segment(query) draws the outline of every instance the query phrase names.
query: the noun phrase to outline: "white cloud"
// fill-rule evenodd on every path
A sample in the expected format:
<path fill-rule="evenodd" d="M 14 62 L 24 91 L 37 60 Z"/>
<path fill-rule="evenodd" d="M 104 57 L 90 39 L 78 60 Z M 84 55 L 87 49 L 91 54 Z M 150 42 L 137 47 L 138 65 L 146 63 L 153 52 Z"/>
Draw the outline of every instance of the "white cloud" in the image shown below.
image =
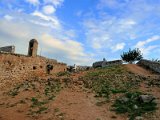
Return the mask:
<path fill-rule="evenodd" d="M 57 18 L 53 16 L 51 17 L 52 16 L 47 16 L 42 13 L 38 11 L 36 11 L 31 14 L 34 16 L 35 16 L 39 17 L 44 20 L 49 22 L 53 22 L 51 23 L 55 26 L 54 27 L 58 28 L 62 27 L 61 26 L 58 19 Z"/>
<path fill-rule="evenodd" d="M 114 52 L 119 50 L 123 50 L 126 44 L 124 43 L 120 43 L 116 44 L 116 45 L 112 47 L 112 51 Z"/>
<path fill-rule="evenodd" d="M 123 7 L 125 4 L 126 2 L 127 4 L 128 0 L 125 0 L 120 2 L 117 0 L 99 0 L 99 2 L 97 6 L 98 9 L 103 9 L 101 8 L 107 7 L 112 9 L 116 9 L 120 7 Z"/>
<path fill-rule="evenodd" d="M 14 19 L 15 18 L 9 15 L 5 15 L 4 17 L 6 20 L 10 20 L 9 21 Z"/>
<path fill-rule="evenodd" d="M 140 48 L 145 47 L 143 46 L 151 42 L 155 41 L 160 40 L 160 36 L 156 35 L 157 36 L 154 36 L 148 39 L 143 41 L 139 41 L 135 46 L 136 48 Z"/>
<path fill-rule="evenodd" d="M 33 5 L 38 5 L 40 3 L 39 0 L 27 0 L 25 1 Z"/>
<path fill-rule="evenodd" d="M 134 27 L 132 26 L 136 25 L 136 21 L 135 21 L 131 19 L 123 19 L 119 21 L 119 23 L 122 27 L 120 28 L 125 28 Z"/>
<path fill-rule="evenodd" d="M 150 52 L 154 50 L 159 47 L 156 45 L 152 45 L 150 46 L 139 48 L 142 53 L 144 57 L 149 57 L 147 56 L 152 53 Z M 152 56 L 151 54 L 150 58 Z"/>
<path fill-rule="evenodd" d="M 38 25 L 46 27 L 51 27 L 52 28 L 53 27 L 51 23 L 50 25 L 49 21 L 48 23 L 39 21 L 33 20 L 29 20 L 30 22 L 35 24 Z"/>
<path fill-rule="evenodd" d="M 65 31 L 65 34 L 70 38 L 75 38 L 76 37 L 76 33 L 75 30 L 71 30 L 73 29 Z"/>
<path fill-rule="evenodd" d="M 59 56 L 62 60 L 62 55 L 64 60 L 65 59 L 66 62 L 70 64 L 74 64 L 73 63 L 81 65 L 91 65 L 91 63 L 95 60 L 91 57 L 93 56 L 90 54 L 85 53 L 84 49 L 82 44 L 76 41 L 67 39 L 66 40 L 54 38 L 54 37 L 48 34 L 43 34 L 40 39 L 42 40 L 42 44 L 48 49 L 48 53 L 55 54 L 59 54 L 56 56 Z"/>
<path fill-rule="evenodd" d="M 153 50 L 159 47 L 156 45 L 147 45 L 150 43 L 155 41 L 160 40 L 160 36 L 156 35 L 148 39 L 143 41 L 139 41 L 135 46 L 135 47 L 140 49 L 144 56 L 147 57 L 151 52 Z"/>
<path fill-rule="evenodd" d="M 3 19 L 1 20 L 0 21 L 0 32 L 2 32 L 9 36 L 19 38 L 23 38 L 24 36 L 24 38 L 28 36 L 29 34 L 29 28 L 28 27 L 23 25 L 23 22 L 14 23 L 14 21 L 7 21 Z"/>
<path fill-rule="evenodd" d="M 84 20 L 84 24 L 83 22 L 85 28 L 87 40 L 89 45 L 90 44 L 94 49 L 108 49 L 108 48 L 113 50 L 113 44 L 114 46 L 116 44 L 118 46 L 115 46 L 114 51 L 117 51 L 122 49 L 125 45 L 126 44 L 124 40 L 128 41 L 128 37 L 129 38 L 137 37 L 134 34 L 134 28 L 136 24 L 137 24 L 135 20 L 126 18 L 127 19 L 122 18 L 118 18 L 109 16 L 103 16 L 102 18 L 98 19 L 93 19 L 93 18 L 88 20 Z M 117 44 L 117 43 L 122 43 L 124 44 Z"/>
<path fill-rule="evenodd" d="M 62 4 L 64 0 L 44 0 L 44 3 L 48 4 L 52 4 L 56 7 L 61 5 Z"/>
<path fill-rule="evenodd" d="M 69 54 L 71 55 L 69 56 L 76 56 L 74 55 L 81 56 L 85 56 L 84 52 L 83 54 L 83 49 L 82 44 L 81 44 L 78 42 L 71 40 L 61 40 L 53 38 L 52 36 L 48 34 L 44 34 L 42 37 L 44 44 L 45 44 L 49 46 L 53 47 L 57 49 L 65 51 Z"/>
<path fill-rule="evenodd" d="M 43 12 L 46 14 L 52 14 L 57 10 L 51 5 L 47 5 L 43 7 Z"/>

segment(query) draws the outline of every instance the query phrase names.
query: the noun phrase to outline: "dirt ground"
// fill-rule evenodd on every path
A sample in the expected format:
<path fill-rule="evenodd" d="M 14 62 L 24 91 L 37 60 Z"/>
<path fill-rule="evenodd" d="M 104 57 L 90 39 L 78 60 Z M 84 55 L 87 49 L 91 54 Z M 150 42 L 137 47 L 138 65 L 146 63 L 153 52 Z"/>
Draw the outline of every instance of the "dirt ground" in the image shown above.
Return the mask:
<path fill-rule="evenodd" d="M 112 112 L 110 107 L 112 103 L 112 101 L 101 106 L 97 106 L 96 104 L 99 100 L 95 98 L 93 93 L 89 91 L 84 89 L 81 83 L 81 81 L 78 81 L 78 77 L 82 76 L 86 73 L 76 73 L 72 76 L 73 78 L 74 84 L 71 86 L 61 90 L 59 94 L 56 96 L 55 100 L 48 105 L 49 109 L 51 110 L 47 112 L 42 115 L 34 117 L 28 117 L 28 116 L 25 111 L 29 108 L 29 104 L 19 104 L 16 106 L 12 107 L 8 107 L 4 106 L 4 103 L 16 103 L 14 102 L 23 99 L 21 98 L 26 98 L 27 96 L 31 96 L 35 93 L 29 92 L 24 92 L 14 98 L 10 98 L 10 97 L 4 95 L 2 91 L 0 91 L 0 120 L 128 120 L 128 118 L 124 115 L 118 115 L 113 112 Z M 145 82 L 142 82 L 140 88 L 141 91 L 147 92 L 153 94 L 157 99 L 158 106 L 160 109 L 160 99 L 159 101 L 160 95 L 160 88 L 156 87 L 150 87 L 146 86 Z M 136 74 L 144 76 L 153 76 L 156 75 L 152 73 L 139 66 L 135 65 L 125 65 L 128 70 Z M 155 114 L 150 118 L 147 119 L 149 120 L 160 120 L 160 110 L 157 110 Z"/>
<path fill-rule="evenodd" d="M 128 64 L 124 66 L 127 67 L 128 70 L 134 73 L 139 75 L 146 76 L 154 75 L 152 72 L 145 69 L 135 64 Z"/>

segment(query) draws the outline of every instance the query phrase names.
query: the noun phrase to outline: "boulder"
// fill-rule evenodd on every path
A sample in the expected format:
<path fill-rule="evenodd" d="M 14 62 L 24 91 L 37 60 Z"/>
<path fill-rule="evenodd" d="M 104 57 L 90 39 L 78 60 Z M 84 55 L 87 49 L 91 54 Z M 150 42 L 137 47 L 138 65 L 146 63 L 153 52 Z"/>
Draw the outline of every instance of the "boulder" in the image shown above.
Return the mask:
<path fill-rule="evenodd" d="M 153 101 L 153 100 L 156 98 L 151 95 L 140 95 L 139 98 L 140 101 L 145 103 L 149 103 Z"/>
<path fill-rule="evenodd" d="M 137 120 L 143 120 L 143 118 L 144 117 L 138 116 L 134 119 Z"/>
<path fill-rule="evenodd" d="M 129 100 L 129 98 L 128 98 L 124 96 L 125 97 L 122 97 L 118 100 L 122 103 L 127 103 Z"/>
<path fill-rule="evenodd" d="M 136 105 L 132 106 L 135 108 L 133 109 L 138 109 L 138 106 Z"/>

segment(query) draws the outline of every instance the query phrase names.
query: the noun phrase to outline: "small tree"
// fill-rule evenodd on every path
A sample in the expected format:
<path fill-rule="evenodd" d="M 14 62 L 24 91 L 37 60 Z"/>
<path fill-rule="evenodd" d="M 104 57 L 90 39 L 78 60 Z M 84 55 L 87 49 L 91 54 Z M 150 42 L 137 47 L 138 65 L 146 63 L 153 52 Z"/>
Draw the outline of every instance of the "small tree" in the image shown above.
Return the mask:
<path fill-rule="evenodd" d="M 128 52 L 123 52 L 123 54 L 121 56 L 122 60 L 124 61 L 132 64 L 134 62 L 142 59 L 143 58 L 141 52 L 138 48 L 131 50 L 130 48 Z"/>

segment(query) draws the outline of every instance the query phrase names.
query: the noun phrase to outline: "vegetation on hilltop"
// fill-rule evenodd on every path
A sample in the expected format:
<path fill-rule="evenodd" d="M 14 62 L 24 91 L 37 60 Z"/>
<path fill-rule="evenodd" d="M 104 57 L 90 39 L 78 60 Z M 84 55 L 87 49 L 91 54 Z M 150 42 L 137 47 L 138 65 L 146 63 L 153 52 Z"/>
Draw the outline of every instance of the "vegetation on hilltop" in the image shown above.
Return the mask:
<path fill-rule="evenodd" d="M 139 100 L 140 95 L 148 95 L 148 94 L 138 91 L 139 86 L 140 88 L 140 83 L 147 78 L 136 75 L 128 71 L 127 70 L 123 65 L 118 65 L 116 66 L 112 66 L 104 68 L 99 68 L 93 71 L 88 72 L 85 76 L 81 78 L 83 81 L 86 88 L 90 89 L 96 94 L 95 97 L 101 97 L 106 99 L 106 101 L 102 103 L 109 102 L 114 99 L 115 100 L 112 106 L 113 108 L 112 110 L 116 111 L 116 113 L 118 113 L 122 114 L 127 113 L 129 117 L 130 120 L 134 120 L 137 116 L 140 116 L 144 114 L 145 113 L 156 110 L 156 108 L 157 104 L 153 101 L 147 102 L 149 103 L 144 103 Z M 118 98 L 117 96 L 118 94 Z"/>
<path fill-rule="evenodd" d="M 125 52 L 123 52 L 123 54 L 121 56 L 122 60 L 124 61 L 132 64 L 133 62 L 141 60 L 143 58 L 141 52 L 138 48 L 131 50 L 130 48 L 129 51 Z"/>

